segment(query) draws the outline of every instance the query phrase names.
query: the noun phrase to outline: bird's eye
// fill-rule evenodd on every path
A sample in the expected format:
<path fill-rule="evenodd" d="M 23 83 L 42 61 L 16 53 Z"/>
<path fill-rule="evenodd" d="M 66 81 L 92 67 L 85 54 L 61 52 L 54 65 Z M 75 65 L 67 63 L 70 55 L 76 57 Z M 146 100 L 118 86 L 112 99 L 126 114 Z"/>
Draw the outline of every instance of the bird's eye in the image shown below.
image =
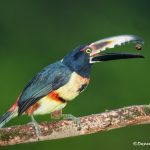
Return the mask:
<path fill-rule="evenodd" d="M 86 53 L 89 54 L 93 51 L 89 48 L 87 50 L 86 48 Z"/>

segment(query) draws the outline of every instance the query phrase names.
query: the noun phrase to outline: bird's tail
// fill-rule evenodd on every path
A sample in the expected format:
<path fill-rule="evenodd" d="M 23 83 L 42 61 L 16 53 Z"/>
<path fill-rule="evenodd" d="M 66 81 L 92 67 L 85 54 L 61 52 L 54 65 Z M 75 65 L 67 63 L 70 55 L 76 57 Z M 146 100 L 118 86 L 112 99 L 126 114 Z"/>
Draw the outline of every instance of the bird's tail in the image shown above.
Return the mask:
<path fill-rule="evenodd" d="M 17 116 L 18 114 L 18 110 L 17 101 L 9 110 L 0 117 L 0 128 L 1 128 L 8 122 L 13 118 Z"/>

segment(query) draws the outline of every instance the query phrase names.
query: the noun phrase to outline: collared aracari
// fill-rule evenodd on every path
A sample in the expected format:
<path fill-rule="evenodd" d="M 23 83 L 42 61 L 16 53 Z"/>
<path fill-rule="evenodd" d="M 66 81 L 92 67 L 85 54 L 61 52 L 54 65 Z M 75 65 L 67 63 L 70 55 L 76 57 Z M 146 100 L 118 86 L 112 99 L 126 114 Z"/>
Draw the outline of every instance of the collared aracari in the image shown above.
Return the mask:
<path fill-rule="evenodd" d="M 86 88 L 89 83 L 90 79 L 90 75 L 91 69 L 94 63 L 99 62 L 121 59 L 138 58 L 143 58 L 145 57 L 139 54 L 119 53 L 113 53 L 115 52 L 108 53 L 104 53 L 105 50 L 129 43 L 145 44 L 144 43 L 143 39 L 137 36 L 133 35 L 121 35 L 107 38 L 88 44 L 82 45 L 76 48 L 66 55 L 63 59 L 51 64 L 46 67 L 31 79 L 25 87 L 16 101 L 12 107 L 4 114 L 0 118 L 0 128 L 4 126 L 8 121 L 17 116 L 26 114 L 31 116 L 33 122 L 37 131 L 38 129 L 34 120 L 33 115 L 39 115 L 50 114 L 54 117 L 57 117 L 61 115 L 61 110 L 65 107 L 68 102 L 73 100 L 77 96 Z"/>

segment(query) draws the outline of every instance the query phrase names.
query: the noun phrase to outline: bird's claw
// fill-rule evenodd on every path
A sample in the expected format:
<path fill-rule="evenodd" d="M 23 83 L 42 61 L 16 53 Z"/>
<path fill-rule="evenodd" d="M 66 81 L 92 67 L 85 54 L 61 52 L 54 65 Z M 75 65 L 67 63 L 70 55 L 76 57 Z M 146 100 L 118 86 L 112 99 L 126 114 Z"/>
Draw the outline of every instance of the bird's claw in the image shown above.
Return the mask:
<path fill-rule="evenodd" d="M 64 119 L 69 120 L 75 121 L 73 122 L 77 125 L 78 129 L 78 130 L 82 130 L 81 129 L 80 119 L 76 117 L 71 114 L 62 114 L 62 119 L 66 120 Z"/>
<path fill-rule="evenodd" d="M 31 117 L 32 121 L 29 123 L 28 124 L 32 125 L 35 129 L 36 136 L 37 136 L 39 140 L 41 133 L 41 131 L 39 125 L 33 117 Z"/>

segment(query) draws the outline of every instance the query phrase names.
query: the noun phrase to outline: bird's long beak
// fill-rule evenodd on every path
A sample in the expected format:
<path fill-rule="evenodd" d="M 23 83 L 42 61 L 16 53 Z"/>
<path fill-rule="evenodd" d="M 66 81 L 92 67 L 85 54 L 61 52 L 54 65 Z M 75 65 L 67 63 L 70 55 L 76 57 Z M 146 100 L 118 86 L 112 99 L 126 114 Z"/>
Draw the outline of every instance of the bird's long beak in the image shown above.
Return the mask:
<path fill-rule="evenodd" d="M 144 58 L 144 56 L 139 54 L 122 53 L 104 53 L 102 52 L 108 49 L 116 47 L 114 46 L 118 46 L 125 45 L 127 43 L 137 43 L 141 45 L 145 44 L 144 43 L 143 39 L 137 36 L 133 35 L 119 35 L 121 36 L 117 36 L 111 37 L 97 41 L 89 45 L 89 46 L 92 50 L 91 54 L 90 55 L 90 63 L 100 62 L 101 61 L 105 61 L 121 59 L 138 58 Z"/>

